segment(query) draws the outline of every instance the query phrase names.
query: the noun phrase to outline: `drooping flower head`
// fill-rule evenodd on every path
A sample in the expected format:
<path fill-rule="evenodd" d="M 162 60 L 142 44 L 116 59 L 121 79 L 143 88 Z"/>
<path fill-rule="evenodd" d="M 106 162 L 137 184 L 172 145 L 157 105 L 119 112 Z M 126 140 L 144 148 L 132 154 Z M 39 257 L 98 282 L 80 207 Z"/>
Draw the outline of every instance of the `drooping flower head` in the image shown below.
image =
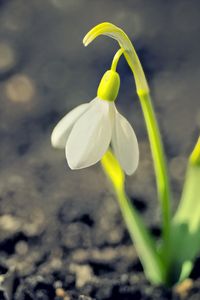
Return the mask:
<path fill-rule="evenodd" d="M 56 126 L 53 131 L 51 137 L 52 145 L 57 148 L 65 148 L 66 157 L 68 164 L 71 169 L 82 169 L 93 165 L 100 160 L 111 145 L 116 156 L 119 162 L 127 175 L 133 174 L 137 167 L 139 159 L 139 150 L 136 136 L 133 129 L 127 119 L 120 114 L 117 110 L 114 102 L 118 94 L 120 83 L 120 78 L 118 73 L 114 70 L 108 70 L 102 78 L 98 88 L 97 95 L 91 102 L 80 105 L 67 114 Z"/>

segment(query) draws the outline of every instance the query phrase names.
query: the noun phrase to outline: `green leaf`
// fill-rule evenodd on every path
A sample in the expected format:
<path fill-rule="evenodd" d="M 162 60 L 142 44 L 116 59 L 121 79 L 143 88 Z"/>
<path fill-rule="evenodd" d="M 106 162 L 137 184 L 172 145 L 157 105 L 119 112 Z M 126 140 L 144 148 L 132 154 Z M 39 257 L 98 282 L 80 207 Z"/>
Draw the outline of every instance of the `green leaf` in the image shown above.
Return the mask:
<path fill-rule="evenodd" d="M 150 281 L 155 284 L 159 284 L 165 282 L 164 270 L 162 262 L 155 245 L 155 242 L 139 215 L 133 206 L 130 200 L 127 196 L 124 189 L 124 182 L 125 178 L 124 173 L 119 164 L 113 153 L 109 150 L 104 156 L 101 161 L 103 169 L 110 180 L 111 181 L 117 196 L 121 211 L 128 229 L 131 237 L 135 245 L 139 257 L 143 266 L 145 274 Z"/>
<path fill-rule="evenodd" d="M 192 269 L 194 260 L 200 251 L 200 166 L 199 162 L 200 152 L 200 138 L 190 158 L 186 175 L 184 187 L 180 204 L 175 215 L 173 219 L 172 226 L 172 233 L 171 250 L 173 270 L 174 281 L 180 281 L 188 277 Z"/>

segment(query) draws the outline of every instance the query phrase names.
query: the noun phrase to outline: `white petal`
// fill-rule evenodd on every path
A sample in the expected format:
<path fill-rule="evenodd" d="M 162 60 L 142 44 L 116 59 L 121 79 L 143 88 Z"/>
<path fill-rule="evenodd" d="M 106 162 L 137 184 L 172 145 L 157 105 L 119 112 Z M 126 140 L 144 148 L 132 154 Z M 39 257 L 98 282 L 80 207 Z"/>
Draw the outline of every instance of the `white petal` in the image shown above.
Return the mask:
<path fill-rule="evenodd" d="M 92 165 L 99 161 L 107 150 L 111 140 L 112 131 L 114 119 L 114 104 L 100 99 L 96 98 L 93 102 L 90 107 L 80 118 L 76 123 L 73 128 L 67 142 L 66 147 L 66 157 L 69 165 L 71 169 L 79 169 L 87 167 Z"/>
<path fill-rule="evenodd" d="M 127 175 L 130 175 L 134 173 L 134 172 L 137 168 L 139 160 L 139 151 L 137 139 L 133 129 L 129 122 L 116 110 L 115 121 L 114 130 L 113 128 L 112 144 L 114 152 L 122 167 Z"/>
<path fill-rule="evenodd" d="M 52 133 L 51 138 L 51 142 L 53 146 L 53 147 L 58 148 L 64 149 L 66 145 L 67 140 L 73 126 L 76 121 L 86 110 L 89 106 L 89 103 L 84 103 L 86 104 L 79 105 L 79 106 L 75 108 L 62 118 L 59 122 L 55 127 Z"/>

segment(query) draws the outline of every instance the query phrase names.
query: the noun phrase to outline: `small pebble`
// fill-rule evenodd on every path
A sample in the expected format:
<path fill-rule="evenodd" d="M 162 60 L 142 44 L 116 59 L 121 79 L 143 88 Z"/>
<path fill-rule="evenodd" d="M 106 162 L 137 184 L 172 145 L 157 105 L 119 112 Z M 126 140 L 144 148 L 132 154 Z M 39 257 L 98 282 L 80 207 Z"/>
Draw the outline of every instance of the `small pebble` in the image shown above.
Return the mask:
<path fill-rule="evenodd" d="M 28 252 L 28 245 L 25 241 L 22 241 L 18 242 L 15 246 L 15 251 L 18 255 L 22 255 L 22 256 L 27 254 Z"/>
<path fill-rule="evenodd" d="M 29 237 L 38 236 L 42 234 L 45 228 L 45 220 L 44 215 L 42 211 L 38 209 L 39 210 L 36 210 L 32 211 L 32 213 L 30 217 L 30 221 L 23 224 L 23 230 L 25 234 Z"/>
<path fill-rule="evenodd" d="M 14 76 L 6 83 L 5 90 L 6 95 L 11 101 L 21 103 L 29 102 L 33 97 L 35 92 L 35 88 L 32 80 L 27 76 L 22 74 L 19 74 Z"/>
<path fill-rule="evenodd" d="M 53 259 L 52 259 L 50 264 L 52 269 L 56 270 L 60 270 L 62 267 L 62 262 L 59 258 L 55 258 Z"/>
<path fill-rule="evenodd" d="M 189 278 L 187 279 L 186 279 L 181 283 L 175 286 L 174 289 L 175 293 L 179 295 L 181 299 L 186 299 L 186 298 L 188 294 L 188 293 L 193 286 L 193 280 Z"/>
<path fill-rule="evenodd" d="M 62 282 L 58 280 L 59 281 L 55 281 L 54 284 L 54 288 L 57 289 L 62 288 Z"/>
<path fill-rule="evenodd" d="M 76 274 L 76 286 L 77 288 L 81 288 L 86 284 L 91 281 L 94 277 L 93 271 L 89 265 L 81 265 L 71 264 L 70 267 L 70 271 Z"/>
<path fill-rule="evenodd" d="M 59 297 L 64 298 L 66 294 L 65 293 L 64 289 L 60 288 L 57 288 L 56 291 L 56 296 Z"/>
<path fill-rule="evenodd" d="M 5 230 L 10 232 L 14 232 L 17 231 L 21 224 L 18 219 L 13 216 L 8 214 L 9 215 L 4 215 L 0 217 L 0 226 L 1 230 Z"/>
<path fill-rule="evenodd" d="M 66 300 L 70 300 L 70 298 L 67 294 L 65 290 L 62 288 L 57 288 L 55 292 L 56 293 L 56 297 L 58 297 L 60 299 Z"/>

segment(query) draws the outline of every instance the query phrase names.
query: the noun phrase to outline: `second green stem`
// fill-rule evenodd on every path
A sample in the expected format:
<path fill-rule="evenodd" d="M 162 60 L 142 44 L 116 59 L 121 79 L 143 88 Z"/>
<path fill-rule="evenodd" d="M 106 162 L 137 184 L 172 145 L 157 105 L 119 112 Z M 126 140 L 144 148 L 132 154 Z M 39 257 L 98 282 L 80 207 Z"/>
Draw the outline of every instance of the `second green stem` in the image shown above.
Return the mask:
<path fill-rule="evenodd" d="M 167 171 L 165 157 L 163 147 L 159 130 L 156 118 L 152 104 L 150 96 L 148 93 L 138 93 L 140 100 L 148 134 L 149 138 L 152 155 L 154 163 L 154 167 L 156 175 L 157 187 L 158 193 L 160 197 L 163 220 L 163 233 L 164 247 L 167 251 L 169 247 L 170 237 L 170 226 L 171 214 L 170 201 L 171 197 L 170 186 Z"/>

